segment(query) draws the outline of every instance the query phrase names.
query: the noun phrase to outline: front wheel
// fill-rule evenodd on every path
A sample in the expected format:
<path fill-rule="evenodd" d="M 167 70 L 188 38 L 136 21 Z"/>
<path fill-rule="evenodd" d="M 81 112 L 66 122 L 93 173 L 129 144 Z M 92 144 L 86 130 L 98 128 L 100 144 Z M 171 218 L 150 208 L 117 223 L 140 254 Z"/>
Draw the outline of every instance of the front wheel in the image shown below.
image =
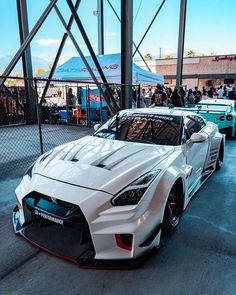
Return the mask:
<path fill-rule="evenodd" d="M 173 230 L 178 226 L 180 219 L 180 218 L 182 211 L 182 196 L 179 189 L 177 185 L 174 185 L 171 190 L 167 201 L 165 210 L 164 215 L 164 220 L 163 222 L 164 230 L 168 232 Z"/>

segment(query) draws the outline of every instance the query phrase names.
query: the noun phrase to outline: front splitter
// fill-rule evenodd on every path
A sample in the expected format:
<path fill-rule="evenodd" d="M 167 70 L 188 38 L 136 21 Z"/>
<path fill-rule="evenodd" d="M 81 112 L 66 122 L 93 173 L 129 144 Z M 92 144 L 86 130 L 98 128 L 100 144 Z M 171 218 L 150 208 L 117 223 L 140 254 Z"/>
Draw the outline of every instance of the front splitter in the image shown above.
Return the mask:
<path fill-rule="evenodd" d="M 13 227 L 16 235 L 23 237 L 27 241 L 34 246 L 45 252 L 57 257 L 74 263 L 81 268 L 106 269 L 134 269 L 140 266 L 152 255 L 153 251 L 150 251 L 146 254 L 134 259 L 116 260 L 102 260 L 94 259 L 95 253 L 92 243 L 86 245 L 76 246 L 77 252 L 75 252 L 74 248 L 68 246 L 72 244 L 72 240 L 68 240 L 68 235 L 65 239 L 64 250 L 61 244 L 64 244 L 60 240 L 57 244 L 53 239 L 53 234 L 49 232 L 48 235 L 49 239 L 44 233 L 44 242 L 42 239 L 40 240 L 39 236 L 42 235 L 42 230 L 33 222 L 23 227 L 20 225 L 19 218 L 19 212 L 18 207 L 14 207 L 12 218 L 13 223 Z M 53 244 L 56 249 L 52 249 L 49 242 Z M 60 225 L 54 225 L 54 229 L 55 228 Z M 70 252 L 71 248 L 74 251 Z"/>

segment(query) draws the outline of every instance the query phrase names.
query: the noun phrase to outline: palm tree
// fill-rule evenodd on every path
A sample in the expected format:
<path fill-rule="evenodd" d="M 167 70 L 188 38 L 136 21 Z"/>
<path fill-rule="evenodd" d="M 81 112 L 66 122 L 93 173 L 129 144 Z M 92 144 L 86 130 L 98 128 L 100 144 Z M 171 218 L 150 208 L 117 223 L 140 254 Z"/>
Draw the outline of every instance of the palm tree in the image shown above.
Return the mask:
<path fill-rule="evenodd" d="M 144 56 L 145 60 L 152 60 L 152 55 L 149 53 L 148 53 Z"/>
<path fill-rule="evenodd" d="M 190 49 L 191 50 L 187 51 L 187 55 L 188 57 L 192 57 L 196 56 L 196 52 L 194 50 Z"/>
<path fill-rule="evenodd" d="M 168 60 L 174 58 L 170 55 L 166 55 L 165 58 L 166 59 Z"/>

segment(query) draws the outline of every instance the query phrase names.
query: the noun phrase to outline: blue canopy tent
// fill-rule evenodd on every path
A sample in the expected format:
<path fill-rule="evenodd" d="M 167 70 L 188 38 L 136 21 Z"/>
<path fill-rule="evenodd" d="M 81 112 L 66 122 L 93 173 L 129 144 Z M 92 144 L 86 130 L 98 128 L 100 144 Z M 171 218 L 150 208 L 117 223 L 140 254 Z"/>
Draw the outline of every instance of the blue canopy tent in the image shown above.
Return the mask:
<path fill-rule="evenodd" d="M 57 68 L 54 74 L 53 78 L 60 80 L 70 80 L 83 81 L 94 82 L 80 57 L 73 57 Z M 110 54 L 108 55 L 98 55 L 97 58 L 102 68 L 107 79 L 108 83 L 114 83 L 121 84 L 121 54 Z M 133 84 L 154 85 L 159 84 L 163 85 L 164 79 L 162 75 L 158 74 L 151 73 L 143 69 L 135 64 L 133 64 Z M 88 62 L 99 82 L 102 82 L 100 78 L 99 74 L 93 61 L 90 55 L 86 57 Z M 40 76 L 44 78 L 48 77 L 49 71 Z"/>
<path fill-rule="evenodd" d="M 53 79 L 65 81 L 67 80 L 79 82 L 94 82 L 89 73 L 84 63 L 80 57 L 73 57 L 57 68 L 54 73 Z M 121 54 L 110 54 L 108 55 L 98 55 L 97 58 L 106 78 L 108 83 L 121 84 Z M 81 89 L 80 92 L 81 100 L 81 104 L 82 108 L 86 108 L 89 99 L 90 117 L 94 118 L 96 117 L 95 110 L 97 108 L 106 106 L 106 102 L 102 96 L 101 103 L 99 89 L 95 88 L 96 89 L 91 88 L 87 94 L 87 89 Z M 152 85 L 160 84 L 163 85 L 164 79 L 162 75 L 158 74 L 151 73 L 144 70 L 140 67 L 133 63 L 133 84 Z M 92 56 L 87 56 L 86 59 L 99 82 L 102 82 L 96 67 L 91 57 Z M 46 72 L 39 76 L 42 78 L 47 78 L 50 72 Z"/>

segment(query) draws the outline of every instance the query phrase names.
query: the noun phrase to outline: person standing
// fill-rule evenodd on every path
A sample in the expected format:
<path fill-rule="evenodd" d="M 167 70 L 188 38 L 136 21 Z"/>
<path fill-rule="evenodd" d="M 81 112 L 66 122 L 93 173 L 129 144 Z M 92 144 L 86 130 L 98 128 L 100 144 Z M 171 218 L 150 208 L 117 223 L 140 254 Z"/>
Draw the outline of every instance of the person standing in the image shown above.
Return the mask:
<path fill-rule="evenodd" d="M 202 95 L 205 96 L 206 96 L 207 93 L 204 85 L 202 88 Z"/>
<path fill-rule="evenodd" d="M 153 93 L 152 92 L 152 88 L 149 88 L 149 89 L 145 97 L 145 103 L 148 108 L 151 104 L 151 101 Z"/>
<path fill-rule="evenodd" d="M 195 102 L 195 97 L 193 93 L 192 89 L 189 89 L 188 92 L 186 99 L 187 103 L 194 104 Z"/>
<path fill-rule="evenodd" d="M 179 91 L 179 95 L 183 105 L 184 107 L 186 93 L 182 86 L 180 86 Z"/>
<path fill-rule="evenodd" d="M 140 108 L 145 108 L 146 107 L 145 100 L 146 91 L 145 88 L 142 88 L 140 95 Z"/>
<path fill-rule="evenodd" d="M 195 86 L 195 90 L 193 91 L 194 99 L 196 104 L 200 102 L 199 101 L 201 100 L 201 94 L 202 96 L 200 89 L 199 91 L 197 86 Z"/>
<path fill-rule="evenodd" d="M 159 84 L 157 84 L 157 86 L 153 95 L 152 96 L 152 104 L 154 104 L 156 106 L 166 106 L 167 104 L 167 96 L 165 92 L 163 90 L 161 85 Z"/>
<path fill-rule="evenodd" d="M 226 99 L 227 97 L 227 89 L 225 85 L 223 88 L 223 99 Z"/>
<path fill-rule="evenodd" d="M 221 84 L 220 87 L 217 91 L 218 99 L 223 99 L 224 92 L 223 87 Z"/>
<path fill-rule="evenodd" d="M 230 97 L 229 96 L 229 92 L 230 93 L 232 89 L 229 84 L 227 84 L 226 89 L 226 98 Z"/>
<path fill-rule="evenodd" d="M 233 86 L 231 91 L 229 93 L 229 97 L 227 97 L 231 100 L 232 100 L 236 101 L 236 87 L 234 86 Z"/>
<path fill-rule="evenodd" d="M 175 88 L 170 98 L 170 101 L 173 106 L 178 107 L 183 107 L 183 104 L 177 88 Z"/>
<path fill-rule="evenodd" d="M 72 88 L 70 88 L 68 89 L 67 98 L 67 104 L 69 108 L 74 106 L 76 103 L 76 98 L 72 91 Z"/>
<path fill-rule="evenodd" d="M 214 92 L 214 87 L 210 87 L 210 88 L 207 93 L 208 97 L 209 98 L 213 98 Z"/>

